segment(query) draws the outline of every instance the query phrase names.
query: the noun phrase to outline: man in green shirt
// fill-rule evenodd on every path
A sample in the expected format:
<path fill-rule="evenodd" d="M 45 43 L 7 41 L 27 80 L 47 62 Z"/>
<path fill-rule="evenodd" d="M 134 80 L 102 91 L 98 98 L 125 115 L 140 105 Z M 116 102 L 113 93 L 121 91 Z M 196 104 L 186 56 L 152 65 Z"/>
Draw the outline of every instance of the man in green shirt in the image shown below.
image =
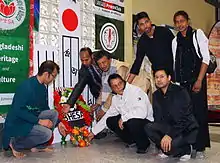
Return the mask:
<path fill-rule="evenodd" d="M 59 72 L 59 66 L 55 62 L 51 61 L 46 61 L 41 64 L 37 75 L 30 78 L 26 80 L 18 86 L 14 96 L 11 108 L 8 113 L 6 119 L 3 138 L 3 145 L 4 149 L 11 148 L 14 156 L 18 158 L 24 157 L 26 155 L 20 150 L 27 149 L 31 149 L 32 152 L 37 151 L 49 151 L 46 145 L 52 136 L 52 129 L 57 126 L 58 114 L 55 110 L 50 110 L 48 103 L 47 85 L 49 85 L 56 77 Z M 58 128 L 61 134 L 65 136 L 65 127 L 62 123 L 58 123 Z"/>

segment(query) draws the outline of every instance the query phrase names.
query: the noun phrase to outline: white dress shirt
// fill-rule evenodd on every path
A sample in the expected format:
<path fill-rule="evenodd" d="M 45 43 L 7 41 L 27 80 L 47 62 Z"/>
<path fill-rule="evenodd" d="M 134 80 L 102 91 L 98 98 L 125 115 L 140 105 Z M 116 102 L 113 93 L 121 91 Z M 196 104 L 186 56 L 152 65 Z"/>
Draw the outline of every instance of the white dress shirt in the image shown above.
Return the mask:
<path fill-rule="evenodd" d="M 132 118 L 147 119 L 151 121 L 153 121 L 153 113 L 152 106 L 150 102 L 146 93 L 138 87 L 135 86 L 128 83 L 127 82 L 124 90 L 123 95 L 114 95 L 112 99 L 112 103 L 109 109 L 99 122 L 92 128 L 92 131 L 95 135 L 102 131 L 107 125 L 106 126 L 106 121 L 108 117 L 118 116 L 120 113 L 122 121 L 125 122 Z"/>

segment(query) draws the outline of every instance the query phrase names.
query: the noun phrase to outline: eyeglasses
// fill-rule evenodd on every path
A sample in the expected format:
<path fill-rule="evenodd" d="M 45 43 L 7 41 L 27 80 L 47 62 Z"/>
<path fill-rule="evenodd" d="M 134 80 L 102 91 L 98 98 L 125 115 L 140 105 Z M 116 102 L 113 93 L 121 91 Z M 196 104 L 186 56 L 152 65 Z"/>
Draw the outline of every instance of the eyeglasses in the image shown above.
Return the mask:
<path fill-rule="evenodd" d="M 53 76 L 53 78 L 57 78 L 55 77 L 57 76 L 51 73 L 51 76 Z"/>

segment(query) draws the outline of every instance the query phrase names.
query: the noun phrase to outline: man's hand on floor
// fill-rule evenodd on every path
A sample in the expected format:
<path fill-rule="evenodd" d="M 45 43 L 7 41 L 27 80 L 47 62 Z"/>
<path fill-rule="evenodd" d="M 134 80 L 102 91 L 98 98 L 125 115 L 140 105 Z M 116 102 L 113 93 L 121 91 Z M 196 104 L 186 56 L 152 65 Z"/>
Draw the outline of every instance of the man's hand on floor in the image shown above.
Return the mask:
<path fill-rule="evenodd" d="M 172 138 L 170 136 L 166 135 L 162 138 L 161 143 L 161 147 L 164 152 L 169 152 L 171 150 L 171 146 Z"/>

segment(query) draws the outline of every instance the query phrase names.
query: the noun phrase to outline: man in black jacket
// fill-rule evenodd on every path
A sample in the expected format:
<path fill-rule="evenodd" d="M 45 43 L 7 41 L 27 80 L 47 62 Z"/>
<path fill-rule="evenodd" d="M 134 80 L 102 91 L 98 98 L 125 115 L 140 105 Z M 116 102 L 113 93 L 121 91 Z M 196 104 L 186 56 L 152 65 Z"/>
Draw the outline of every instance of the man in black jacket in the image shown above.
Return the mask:
<path fill-rule="evenodd" d="M 91 49 L 87 47 L 80 49 L 80 58 L 82 65 L 79 71 L 79 78 L 78 82 L 74 87 L 74 89 L 69 98 L 67 101 L 67 104 L 63 104 L 63 106 L 65 110 L 69 110 L 71 106 L 73 106 L 76 102 L 78 98 L 81 94 L 86 86 L 87 84 L 90 90 L 90 91 L 96 100 L 98 98 L 101 91 L 102 86 L 101 82 L 101 78 L 102 72 L 95 63 L 93 59 L 93 55 Z"/>
<path fill-rule="evenodd" d="M 153 108 L 154 122 L 150 123 L 145 126 L 145 131 L 149 137 L 163 153 L 159 156 L 164 157 L 170 155 L 176 157 L 180 157 L 180 161 L 186 161 L 190 159 L 191 149 L 191 145 L 195 143 L 195 140 L 197 135 L 197 131 L 198 125 L 192 113 L 192 109 L 191 100 L 189 95 L 187 91 L 183 88 L 177 85 L 171 83 L 171 76 L 169 72 L 165 69 L 161 69 L 154 72 L 155 80 L 158 90 L 154 92 L 153 97 Z"/>
<path fill-rule="evenodd" d="M 136 57 L 129 74 L 127 82 L 128 81 L 130 84 L 139 73 L 144 57 L 147 56 L 152 65 L 152 70 L 154 71 L 160 67 L 164 67 L 170 70 L 171 72 L 173 69 L 173 62 L 172 45 L 172 41 L 174 37 L 172 33 L 168 28 L 160 26 L 153 25 L 147 13 L 145 12 L 141 12 L 136 15 L 136 22 L 138 26 L 140 32 L 143 33 L 138 42 L 137 47 Z"/>

